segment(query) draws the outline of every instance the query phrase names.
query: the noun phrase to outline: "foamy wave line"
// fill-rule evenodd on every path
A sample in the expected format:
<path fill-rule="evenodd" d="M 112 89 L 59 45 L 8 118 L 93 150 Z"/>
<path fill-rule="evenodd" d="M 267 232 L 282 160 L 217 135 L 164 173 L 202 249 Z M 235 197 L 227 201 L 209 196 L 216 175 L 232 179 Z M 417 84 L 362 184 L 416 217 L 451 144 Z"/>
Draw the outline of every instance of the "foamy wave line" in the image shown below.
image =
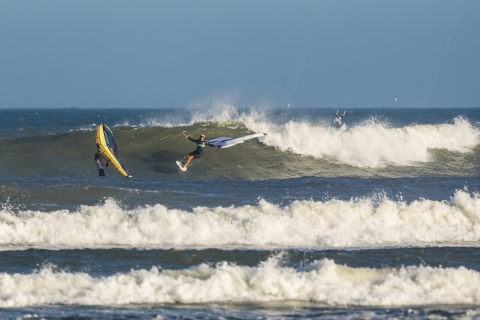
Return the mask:
<path fill-rule="evenodd" d="M 7 209 L 0 210 L 0 246 L 69 247 L 110 247 L 114 246 L 137 247 L 207 247 L 222 248 L 231 246 L 260 248 L 307 247 L 314 248 L 341 247 L 398 246 L 472 243 L 480 241 L 480 196 L 457 190 L 451 202 L 422 199 L 409 203 L 387 199 L 379 200 L 368 198 L 364 199 L 317 201 L 296 201 L 287 206 L 283 207 L 261 200 L 258 205 L 252 205 L 209 208 L 197 207 L 191 212 L 168 208 L 160 204 L 128 210 L 123 209 L 113 200 L 108 200 L 101 206 L 82 206 L 75 212 L 64 210 L 50 212 L 30 211 L 13 212 Z"/>
<path fill-rule="evenodd" d="M 253 117 L 244 119 L 247 128 L 255 132 L 268 133 L 261 141 L 265 144 L 276 148 L 281 151 L 285 151 L 321 159 L 331 160 L 357 167 L 379 168 L 390 164 L 400 166 L 412 165 L 432 161 L 431 150 L 440 149 L 454 152 L 465 153 L 472 152 L 474 147 L 479 145 L 480 131 L 472 126 L 468 121 L 460 117 L 455 119 L 453 124 L 421 125 L 415 125 L 398 128 L 393 128 L 381 123 L 367 123 L 347 129 L 337 130 L 328 126 L 293 121 L 280 125 L 257 121 Z"/>
<path fill-rule="evenodd" d="M 0 307 L 16 307 L 55 304 L 98 305 L 113 305 L 179 303 L 185 304 L 198 303 L 230 303 L 290 301 L 310 302 L 323 305 L 353 306 L 458 305 L 480 305 L 480 273 L 463 267 L 453 268 L 412 267 L 393 269 L 352 268 L 335 264 L 332 260 L 317 261 L 300 270 L 279 266 L 278 258 L 272 258 L 256 267 L 239 266 L 226 263 L 221 263 L 214 267 L 204 264 L 193 268 L 181 270 L 160 270 L 153 266 L 151 270 L 133 270 L 127 273 L 120 273 L 112 276 L 96 278 L 84 273 L 53 272 L 49 267 L 32 274 L 0 274 Z"/>
<path fill-rule="evenodd" d="M 95 131 L 98 124 L 94 123 L 92 123 L 92 124 L 84 126 L 79 127 L 74 129 L 70 129 L 69 132 L 74 132 L 91 131 Z"/>

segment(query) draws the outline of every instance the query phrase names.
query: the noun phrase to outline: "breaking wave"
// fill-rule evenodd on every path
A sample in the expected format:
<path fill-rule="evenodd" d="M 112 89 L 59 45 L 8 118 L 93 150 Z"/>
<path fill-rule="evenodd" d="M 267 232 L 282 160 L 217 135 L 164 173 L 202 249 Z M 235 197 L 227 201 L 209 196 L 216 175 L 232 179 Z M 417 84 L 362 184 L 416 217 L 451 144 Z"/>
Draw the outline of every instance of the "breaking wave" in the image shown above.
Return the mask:
<path fill-rule="evenodd" d="M 152 119 L 143 121 L 150 126 L 117 126 L 113 129 L 123 163 L 135 177 L 150 177 L 161 174 L 177 174 L 174 162 L 193 149 L 193 145 L 180 136 L 184 133 L 194 136 L 204 133 L 207 137 L 220 136 L 236 137 L 253 133 L 267 133 L 266 137 L 223 150 L 207 149 L 203 158 L 192 163 L 197 168 L 188 172 L 188 176 L 197 178 L 214 177 L 257 179 L 286 178 L 305 176 L 359 176 L 366 177 L 377 176 L 390 177 L 428 175 L 443 175 L 471 176 L 478 174 L 478 166 L 480 130 L 461 117 L 455 118 L 453 123 L 413 125 L 394 127 L 386 123 L 377 121 L 365 121 L 337 131 L 326 123 L 302 120 L 272 121 L 268 115 L 253 112 L 232 115 L 230 110 L 224 114 L 202 115 L 189 119 L 195 123 L 168 125 L 169 121 L 158 123 Z M 0 173 L 4 175 L 40 175 L 51 176 L 81 174 L 96 174 L 91 158 L 95 150 L 93 131 L 81 130 L 60 134 L 50 134 L 12 140 L 0 140 L 2 166 Z"/>
<path fill-rule="evenodd" d="M 110 247 L 201 248 L 205 247 L 216 248 L 244 247 L 253 248 L 284 248 L 288 247 L 329 248 L 400 246 L 464 244 L 475 245 L 480 241 L 480 196 L 457 190 L 450 202 L 421 199 L 409 203 L 387 199 L 362 198 L 345 201 L 335 199 L 326 201 L 295 201 L 284 207 L 262 200 L 256 205 L 221 207 L 194 207 L 191 212 L 178 209 L 170 209 L 160 204 L 127 210 L 111 199 L 102 205 L 94 206 L 82 206 L 76 211 L 60 210 L 51 212 L 27 211 L 13 212 L 7 209 L 0 211 L 0 246 L 67 247 Z"/>
<path fill-rule="evenodd" d="M 304 156 L 311 156 L 315 158 L 335 161 L 355 167 L 381 168 L 389 164 L 397 166 L 406 166 L 433 161 L 431 150 L 443 150 L 451 152 L 464 153 L 472 152 L 474 147 L 479 143 L 480 132 L 467 121 L 462 118 L 456 118 L 453 124 L 421 125 L 414 125 L 397 128 L 390 127 L 382 123 L 369 123 L 339 130 L 319 125 L 315 126 L 305 122 L 291 122 L 281 125 L 258 122 L 247 122 L 247 127 L 256 132 L 263 132 L 268 134 L 262 141 L 265 145 L 272 146 L 283 152 L 292 152 Z"/>
<path fill-rule="evenodd" d="M 201 303 L 257 303 L 285 301 L 302 302 L 333 306 L 384 306 L 465 305 L 476 306 L 480 305 L 480 273 L 463 267 L 456 268 L 410 267 L 395 269 L 352 268 L 347 266 L 337 265 L 334 261 L 326 259 L 312 263 L 300 269 L 281 266 L 278 257 L 273 257 L 255 267 L 240 266 L 224 262 L 214 266 L 203 264 L 188 269 L 178 270 L 162 270 L 154 266 L 149 270 L 135 270 L 106 277 L 93 277 L 86 273 L 71 273 L 44 268 L 32 274 L 0 274 L 0 307 L 17 307 L 56 304 L 99 305 L 116 305 L 178 303 L 184 304 Z"/>

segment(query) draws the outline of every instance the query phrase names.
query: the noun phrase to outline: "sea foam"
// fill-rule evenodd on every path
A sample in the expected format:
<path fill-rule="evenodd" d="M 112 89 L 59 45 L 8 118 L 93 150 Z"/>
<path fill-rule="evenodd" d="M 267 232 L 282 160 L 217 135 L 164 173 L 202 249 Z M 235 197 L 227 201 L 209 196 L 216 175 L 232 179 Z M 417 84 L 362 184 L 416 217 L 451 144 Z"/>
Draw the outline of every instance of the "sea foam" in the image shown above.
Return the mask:
<path fill-rule="evenodd" d="M 162 270 L 154 266 L 149 270 L 135 270 L 106 277 L 93 277 L 86 273 L 53 272 L 50 267 L 31 274 L 0 274 L 0 307 L 15 307 L 58 304 L 97 305 L 113 305 L 179 303 L 185 304 L 198 303 L 252 303 L 287 301 L 314 303 L 318 305 L 349 306 L 384 306 L 453 305 L 480 306 L 480 273 L 463 267 L 455 268 L 435 268 L 426 266 L 391 269 L 353 268 L 347 266 L 337 265 L 334 261 L 326 259 L 312 263 L 301 269 L 297 269 L 281 266 L 277 257 L 273 257 L 255 267 L 240 266 L 223 262 L 215 266 L 203 264 L 188 269 L 178 270 Z"/>
<path fill-rule="evenodd" d="M 372 198 L 352 199 L 347 201 L 334 199 L 326 201 L 295 201 L 288 205 L 280 206 L 261 199 L 257 205 L 221 207 L 196 207 L 189 211 L 168 208 L 160 204 L 127 210 L 111 199 L 99 206 L 82 206 L 76 211 L 62 210 L 47 212 L 25 210 L 17 212 L 6 209 L 0 210 L 0 246 L 65 247 L 113 247 L 117 246 L 132 247 L 210 247 L 215 248 L 238 247 L 262 248 L 303 247 L 314 248 L 343 247 L 367 247 L 425 245 L 478 243 L 480 239 L 480 197 L 458 190 L 450 202 L 422 199 L 409 203 L 387 199 L 376 200 Z"/>
<path fill-rule="evenodd" d="M 255 132 L 267 133 L 266 137 L 260 140 L 266 145 L 274 147 L 278 150 L 321 159 L 331 160 L 356 167 L 380 168 L 389 165 L 404 166 L 433 161 L 431 151 L 437 149 L 460 153 L 472 152 L 474 147 L 479 145 L 480 131 L 472 126 L 467 120 L 459 117 L 451 124 L 419 125 L 412 125 L 396 128 L 377 122 L 366 122 L 347 129 L 344 127 L 339 130 L 321 124 L 315 125 L 308 122 L 299 122 L 291 121 L 280 125 L 248 118 L 245 121 L 246 127 Z"/>

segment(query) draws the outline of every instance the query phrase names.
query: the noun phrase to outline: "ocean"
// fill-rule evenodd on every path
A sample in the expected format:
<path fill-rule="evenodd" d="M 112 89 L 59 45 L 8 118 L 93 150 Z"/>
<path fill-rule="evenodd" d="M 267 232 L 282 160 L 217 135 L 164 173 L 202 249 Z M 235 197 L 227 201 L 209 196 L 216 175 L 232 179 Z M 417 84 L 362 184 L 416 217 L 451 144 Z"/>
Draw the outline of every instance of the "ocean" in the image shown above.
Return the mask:
<path fill-rule="evenodd" d="M 237 108 L 227 104 L 177 109 L 0 109 L 0 319 L 36 318 L 203 319 L 285 318 L 352 319 L 480 319 L 480 109 L 348 109 L 341 129 L 332 128 L 334 109 L 301 109 Z M 134 177 L 128 180 L 109 165 L 105 177 L 99 177 L 94 161 L 96 127 L 105 122 L 114 133 L 121 161 Z M 267 136 L 224 149 L 207 148 L 201 158 L 193 161 L 186 172 L 179 171 L 174 162 L 197 147 L 181 136 L 183 132 L 196 138 L 203 132 L 207 137 L 222 136 L 236 137 L 265 132 Z"/>

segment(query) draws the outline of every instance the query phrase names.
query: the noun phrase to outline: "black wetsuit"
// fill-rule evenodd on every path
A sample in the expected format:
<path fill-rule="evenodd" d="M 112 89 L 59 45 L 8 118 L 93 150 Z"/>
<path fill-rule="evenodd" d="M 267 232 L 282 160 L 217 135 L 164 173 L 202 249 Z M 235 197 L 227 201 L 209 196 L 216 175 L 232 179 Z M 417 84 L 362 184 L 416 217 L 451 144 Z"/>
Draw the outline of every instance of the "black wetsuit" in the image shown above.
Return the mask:
<path fill-rule="evenodd" d="M 201 157 L 203 155 L 203 151 L 205 146 L 206 145 L 204 141 L 200 141 L 199 139 L 195 139 L 188 137 L 188 141 L 189 140 L 197 144 L 197 149 L 194 151 L 188 154 L 193 156 L 193 159 L 197 159 Z"/>

